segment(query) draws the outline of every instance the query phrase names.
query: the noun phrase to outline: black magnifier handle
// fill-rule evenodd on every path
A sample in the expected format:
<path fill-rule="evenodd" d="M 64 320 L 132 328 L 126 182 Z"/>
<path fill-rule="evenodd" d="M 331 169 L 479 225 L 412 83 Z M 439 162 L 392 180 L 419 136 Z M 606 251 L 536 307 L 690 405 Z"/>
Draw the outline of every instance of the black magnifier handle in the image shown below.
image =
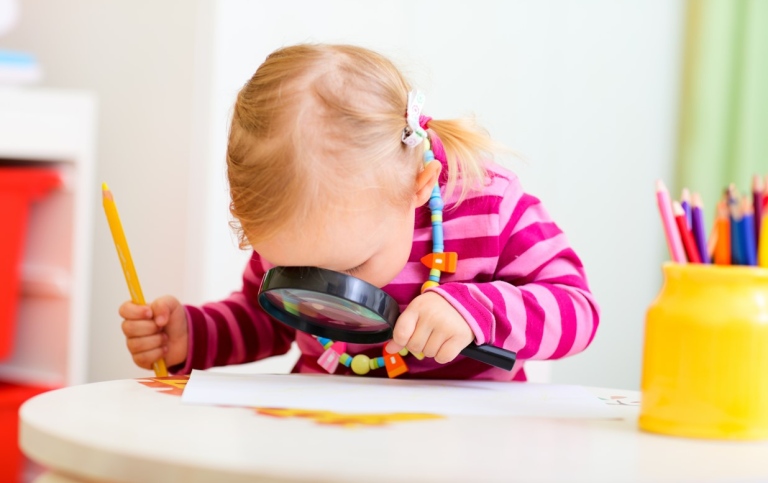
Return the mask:
<path fill-rule="evenodd" d="M 514 352 L 487 344 L 478 345 L 472 344 L 462 350 L 460 354 L 464 356 L 510 372 L 516 360 L 516 353 Z"/>

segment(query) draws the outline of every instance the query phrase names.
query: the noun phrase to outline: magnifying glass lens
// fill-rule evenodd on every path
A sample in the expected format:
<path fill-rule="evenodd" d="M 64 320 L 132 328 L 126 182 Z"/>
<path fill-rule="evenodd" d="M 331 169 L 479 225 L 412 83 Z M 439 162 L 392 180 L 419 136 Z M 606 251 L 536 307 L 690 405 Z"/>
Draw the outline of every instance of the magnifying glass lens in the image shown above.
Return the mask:
<path fill-rule="evenodd" d="M 329 327 L 354 332 L 369 332 L 389 329 L 388 322 L 374 312 L 365 307 L 336 296 L 306 290 L 285 288 L 271 290 L 264 293 L 275 308 L 280 309 L 296 317 Z"/>

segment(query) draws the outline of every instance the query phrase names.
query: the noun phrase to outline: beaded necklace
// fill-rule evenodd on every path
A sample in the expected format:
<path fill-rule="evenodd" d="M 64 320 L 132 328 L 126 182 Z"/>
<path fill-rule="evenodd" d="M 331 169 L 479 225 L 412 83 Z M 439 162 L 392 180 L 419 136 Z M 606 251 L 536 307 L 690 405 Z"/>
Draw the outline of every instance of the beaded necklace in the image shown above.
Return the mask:
<path fill-rule="evenodd" d="M 358 354 L 353 357 L 346 353 L 346 343 L 333 341 L 322 337 L 316 337 L 318 341 L 323 347 L 324 351 L 318 360 L 319 365 L 331 373 L 335 372 L 339 363 L 351 369 L 356 375 L 364 375 L 374 369 L 385 368 L 389 377 L 394 378 L 408 371 L 407 364 L 403 358 L 410 352 L 405 347 L 398 353 L 389 353 L 382 349 L 382 356 L 371 358 L 364 354 Z M 440 191 L 439 182 L 436 182 L 429 199 L 429 206 L 431 213 L 432 237 L 432 253 L 421 258 L 421 262 L 430 269 L 429 276 L 420 289 L 422 294 L 429 288 L 439 285 L 442 272 L 455 273 L 458 258 L 455 252 L 444 252 L 444 243 L 442 219 L 442 215 L 444 204 Z M 425 135 L 424 167 L 435 160 L 429 137 Z M 423 353 L 413 353 L 414 358 L 421 360 L 425 357 Z"/>

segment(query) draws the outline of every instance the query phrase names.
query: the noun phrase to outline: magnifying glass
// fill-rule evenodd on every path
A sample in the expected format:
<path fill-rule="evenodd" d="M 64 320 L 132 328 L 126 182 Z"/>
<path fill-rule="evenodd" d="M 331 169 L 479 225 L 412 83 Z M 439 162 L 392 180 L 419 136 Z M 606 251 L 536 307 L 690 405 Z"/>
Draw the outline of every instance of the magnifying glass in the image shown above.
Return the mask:
<path fill-rule="evenodd" d="M 392 338 L 392 330 L 400 314 L 398 304 L 389 294 L 366 282 L 350 275 L 315 267 L 275 267 L 265 272 L 258 298 L 259 304 L 270 316 L 289 326 L 312 335 L 343 342 L 359 344 L 373 344 L 386 342 Z M 512 370 L 517 353 L 486 344 L 480 345 L 470 344 L 459 353 L 464 356 L 506 370 Z"/>

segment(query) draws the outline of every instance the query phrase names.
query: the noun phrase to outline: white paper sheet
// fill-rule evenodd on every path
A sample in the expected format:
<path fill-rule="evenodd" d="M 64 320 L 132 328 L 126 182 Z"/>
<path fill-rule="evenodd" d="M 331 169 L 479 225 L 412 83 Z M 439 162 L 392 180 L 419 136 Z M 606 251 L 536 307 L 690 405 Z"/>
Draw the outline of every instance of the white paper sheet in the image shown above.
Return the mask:
<path fill-rule="evenodd" d="M 346 413 L 424 413 L 440 415 L 499 416 L 518 416 L 568 418 L 615 418 L 616 414 L 603 402 L 580 386 L 526 383 L 475 381 L 455 381 L 435 380 L 423 381 L 324 375 L 305 375 L 233 374 L 194 370 L 183 392 L 182 402 L 192 404 L 249 407 L 324 410 Z"/>

